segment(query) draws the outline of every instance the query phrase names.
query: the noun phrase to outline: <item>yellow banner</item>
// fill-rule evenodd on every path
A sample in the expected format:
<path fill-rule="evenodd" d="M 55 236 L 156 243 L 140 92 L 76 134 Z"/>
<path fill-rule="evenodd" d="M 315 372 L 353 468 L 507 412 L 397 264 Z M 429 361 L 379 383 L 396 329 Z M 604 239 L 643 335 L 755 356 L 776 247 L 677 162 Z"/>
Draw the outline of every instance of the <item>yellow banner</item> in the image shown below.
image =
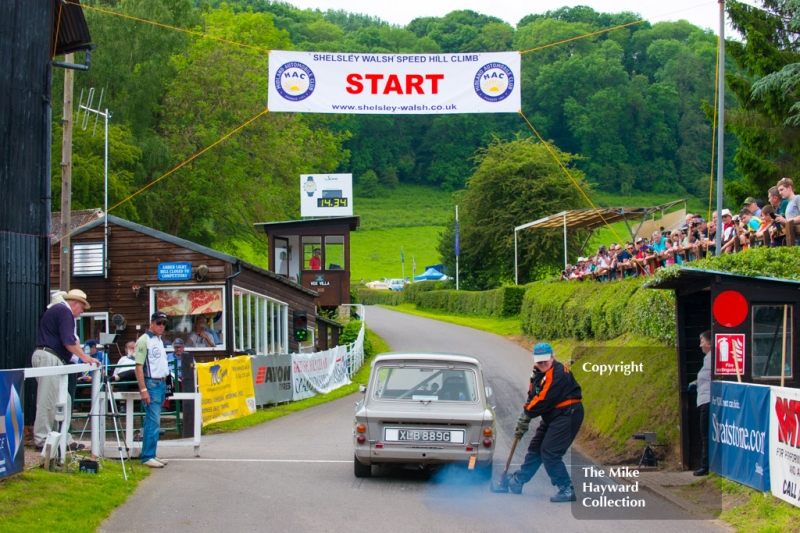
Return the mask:
<path fill-rule="evenodd" d="M 197 363 L 197 375 L 199 390 L 202 395 L 202 422 L 204 426 L 213 423 L 238 418 L 256 412 L 255 396 L 249 355 L 232 358 L 228 358 L 206 363 Z"/>

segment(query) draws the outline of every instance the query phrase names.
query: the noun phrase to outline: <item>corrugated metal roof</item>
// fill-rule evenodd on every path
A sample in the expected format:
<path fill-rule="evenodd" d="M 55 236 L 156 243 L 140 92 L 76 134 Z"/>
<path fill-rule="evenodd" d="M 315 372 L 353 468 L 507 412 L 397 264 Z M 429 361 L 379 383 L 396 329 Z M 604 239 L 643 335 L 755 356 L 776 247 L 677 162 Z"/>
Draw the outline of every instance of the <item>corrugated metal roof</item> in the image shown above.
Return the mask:
<path fill-rule="evenodd" d="M 689 267 L 682 267 L 679 271 L 676 277 L 672 277 L 667 279 L 658 279 L 656 274 L 653 280 L 646 283 L 646 288 L 663 289 L 677 289 L 700 283 L 710 283 L 711 278 L 717 276 L 723 277 L 725 281 L 755 283 L 771 285 L 778 284 L 787 288 L 800 288 L 800 281 L 780 278 L 773 278 L 761 276 L 749 276 L 720 271 L 706 270 Z"/>
<path fill-rule="evenodd" d="M 351 216 L 349 217 L 336 217 L 316 219 L 295 220 L 275 222 L 255 223 L 254 226 L 263 227 L 265 231 L 277 229 L 285 229 L 298 228 L 308 226 L 331 225 L 348 224 L 351 231 L 355 231 L 360 222 L 360 216 Z"/>
<path fill-rule="evenodd" d="M 103 209 L 92 209 L 72 211 L 70 218 L 70 224 L 69 231 L 71 232 L 82 226 L 91 222 L 94 220 L 103 216 Z M 61 239 L 61 212 L 53 212 L 51 215 L 50 228 L 51 226 L 51 244 Z"/>
<path fill-rule="evenodd" d="M 79 0 L 71 0 L 67 3 L 60 0 L 51 0 L 51 28 L 50 51 L 54 50 L 53 42 L 57 35 L 58 41 L 55 47 L 55 56 L 58 56 L 87 49 L 91 42 L 91 36 Z"/>
<path fill-rule="evenodd" d="M 577 229 L 592 229 L 623 220 L 631 220 L 645 217 L 655 212 L 664 210 L 678 204 L 686 202 L 686 198 L 657 206 L 649 207 L 613 207 L 593 209 L 587 209 L 564 211 L 549 216 L 517 227 L 516 230 L 534 227 L 538 229 L 564 229 L 564 217 L 566 214 L 566 225 L 568 230 Z"/>

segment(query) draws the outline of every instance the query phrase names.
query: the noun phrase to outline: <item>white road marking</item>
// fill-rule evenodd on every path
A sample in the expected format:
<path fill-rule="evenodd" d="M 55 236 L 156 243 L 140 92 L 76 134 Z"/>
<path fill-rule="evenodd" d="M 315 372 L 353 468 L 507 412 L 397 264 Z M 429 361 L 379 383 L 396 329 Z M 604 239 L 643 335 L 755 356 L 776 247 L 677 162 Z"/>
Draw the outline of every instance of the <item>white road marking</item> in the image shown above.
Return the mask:
<path fill-rule="evenodd" d="M 297 460 L 275 459 L 248 459 L 244 458 L 240 459 L 212 458 L 165 458 L 166 460 L 179 462 L 180 461 L 195 462 L 199 461 L 210 462 L 254 462 L 277 463 L 352 463 L 352 460 L 347 461 L 343 460 Z"/>

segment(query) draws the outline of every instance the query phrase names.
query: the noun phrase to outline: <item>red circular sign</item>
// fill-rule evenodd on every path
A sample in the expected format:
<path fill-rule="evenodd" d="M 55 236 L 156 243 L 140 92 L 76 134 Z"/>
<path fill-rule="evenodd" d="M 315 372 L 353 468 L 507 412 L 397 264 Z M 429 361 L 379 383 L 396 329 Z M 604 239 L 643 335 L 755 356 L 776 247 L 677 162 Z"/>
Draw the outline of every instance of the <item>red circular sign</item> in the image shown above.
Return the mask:
<path fill-rule="evenodd" d="M 714 317 L 718 323 L 725 327 L 731 328 L 739 326 L 744 321 L 747 316 L 749 308 L 748 303 L 744 296 L 736 291 L 729 290 L 723 292 L 718 295 L 713 304 L 713 313 Z"/>

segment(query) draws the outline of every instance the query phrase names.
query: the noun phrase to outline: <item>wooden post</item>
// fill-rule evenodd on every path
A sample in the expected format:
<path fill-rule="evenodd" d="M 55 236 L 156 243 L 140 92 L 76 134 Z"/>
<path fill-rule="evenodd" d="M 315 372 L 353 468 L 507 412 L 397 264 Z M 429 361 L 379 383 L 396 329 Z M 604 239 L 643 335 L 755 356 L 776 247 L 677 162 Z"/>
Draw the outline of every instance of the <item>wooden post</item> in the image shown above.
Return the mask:
<path fill-rule="evenodd" d="M 197 392 L 195 376 L 195 363 L 193 355 L 185 351 L 181 359 L 181 371 L 182 379 L 180 392 L 185 392 L 192 393 Z M 183 438 L 194 438 L 194 428 L 195 410 L 194 401 L 182 400 L 181 404 L 183 416 L 182 435 Z M 175 414 L 180 417 L 180 412 Z"/>
<path fill-rule="evenodd" d="M 73 110 L 72 102 L 73 94 L 74 70 L 65 68 L 62 126 L 62 155 L 61 166 L 62 172 L 61 195 L 61 234 L 62 240 L 59 247 L 60 252 L 59 267 L 59 290 L 69 291 L 70 285 L 70 270 L 71 266 L 70 239 L 71 197 L 72 132 L 73 122 L 72 118 Z M 65 63 L 74 63 L 74 54 L 66 54 Z"/>
<path fill-rule="evenodd" d="M 781 376 L 781 387 L 785 387 L 785 372 L 786 350 L 787 324 L 788 305 L 784 304 L 783 321 L 783 334 L 782 345 Z"/>

